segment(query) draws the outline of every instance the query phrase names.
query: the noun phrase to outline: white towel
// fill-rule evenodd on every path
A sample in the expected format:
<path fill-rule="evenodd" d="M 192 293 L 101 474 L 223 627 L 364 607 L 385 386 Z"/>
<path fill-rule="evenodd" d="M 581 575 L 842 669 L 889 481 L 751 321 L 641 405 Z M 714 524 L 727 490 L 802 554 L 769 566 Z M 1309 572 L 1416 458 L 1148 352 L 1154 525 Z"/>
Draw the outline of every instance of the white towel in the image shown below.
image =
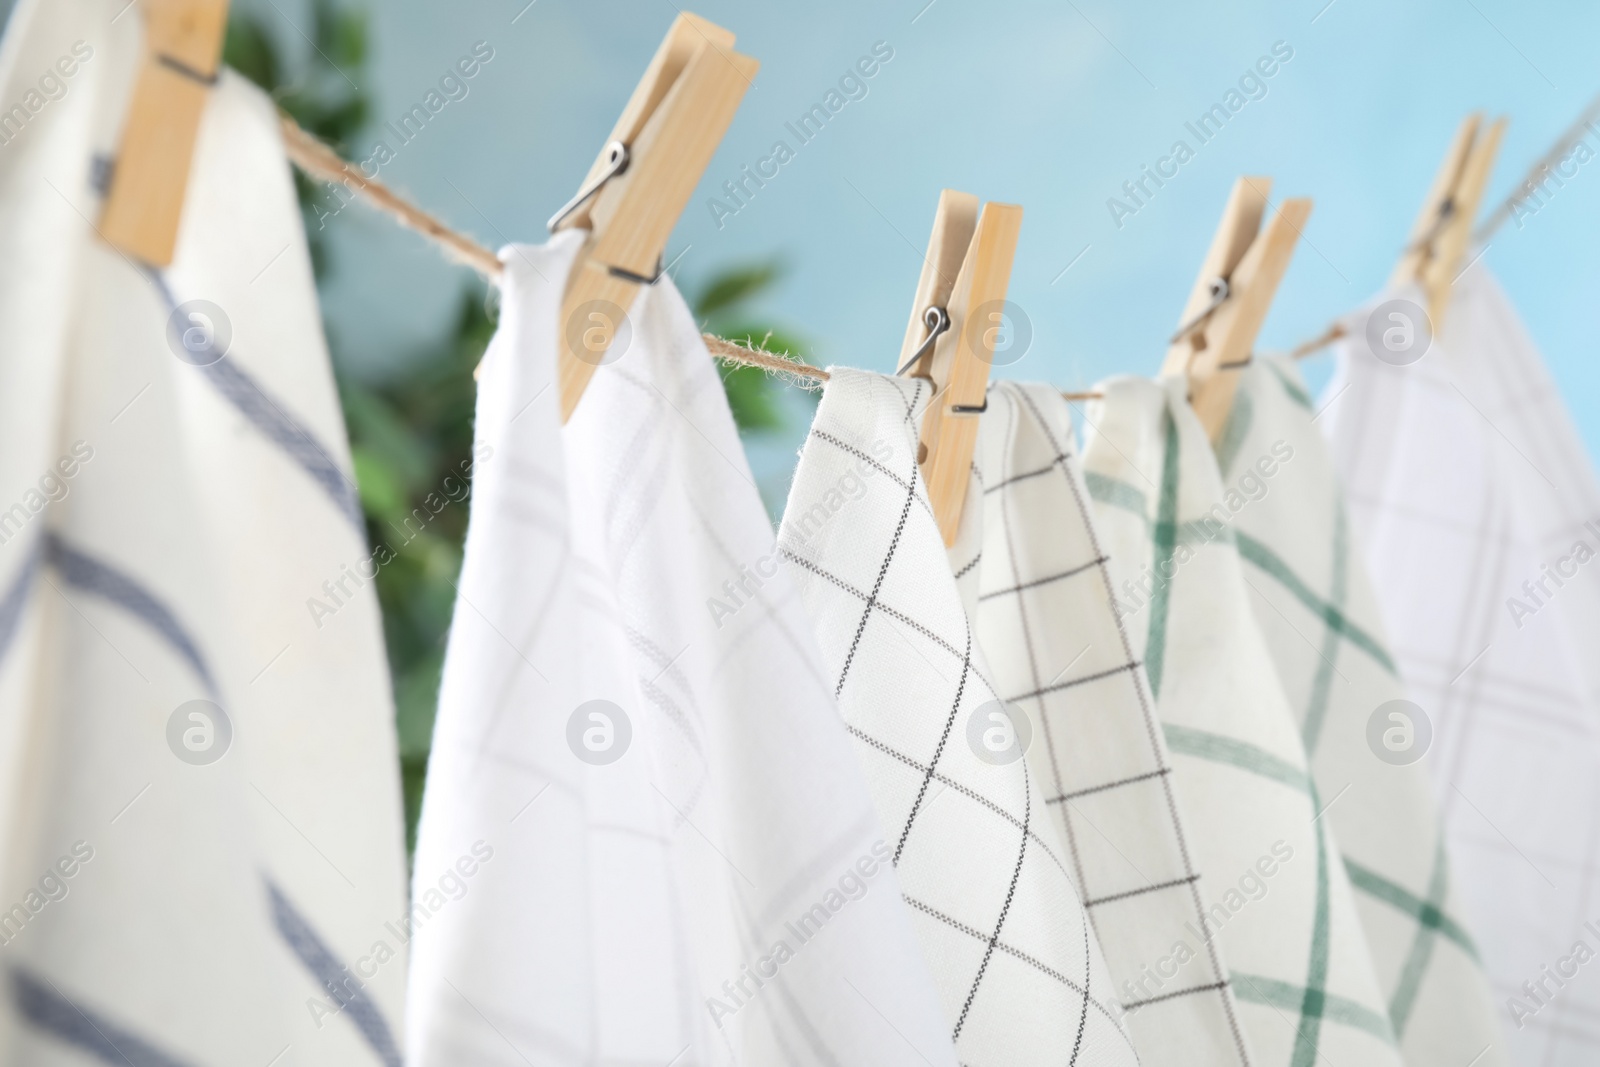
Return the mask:
<path fill-rule="evenodd" d="M 1296 715 L 1318 790 L 1331 804 L 1328 816 L 1338 837 L 1395 1032 L 1410 1067 L 1455 1067 L 1470 1061 L 1484 1067 L 1507 1062 L 1493 1002 L 1461 911 L 1460 892 L 1450 872 L 1445 843 L 1415 724 L 1405 707 L 1390 704 L 1407 695 L 1392 659 L 1364 563 L 1354 549 L 1341 486 L 1293 360 L 1258 359 L 1242 372 L 1238 392 L 1217 452 L 1224 481 L 1246 483 L 1246 502 L 1234 519 L 1237 544 L 1259 623 Z"/>
<path fill-rule="evenodd" d="M 1147 681 L 1113 605 L 1113 586 L 1076 453 L 1071 407 L 1054 387 L 1001 382 L 988 390 L 960 541 L 950 550 L 982 648 L 1003 698 L 1019 707 L 1039 729 L 1026 753 L 1066 842 L 1072 874 L 1105 955 L 1132 1039 L 1143 1066 L 1250 1063 L 1218 940 L 1197 943 L 1184 924 L 1198 928 L 1207 897 L 1170 774 L 1171 765 Z"/>
<path fill-rule="evenodd" d="M 1199 867 L 1206 872 L 1209 897 L 1204 932 L 1221 939 L 1242 1021 L 1257 1066 L 1307 1067 L 1314 1062 L 1398 1065 L 1400 1060 L 1334 835 L 1321 812 L 1335 797 L 1321 797 L 1311 778 L 1292 712 L 1251 609 L 1229 521 L 1237 493 L 1221 479 L 1209 439 L 1186 401 L 1183 382 L 1118 378 L 1103 384 L 1104 399 L 1091 405 L 1085 416 L 1092 429 L 1084 450 L 1084 470 L 1119 592 L 1119 607 L 1149 678 L 1172 759 L 1178 795 L 1193 831 Z"/>
<path fill-rule="evenodd" d="M 1600 752 L 1595 734 L 1600 703 L 1600 563 L 1600 489 L 1591 463 L 1540 355 L 1492 275 L 1480 262 L 1457 280 L 1441 333 L 1417 363 L 1394 367 L 1375 360 L 1364 344 L 1364 315 L 1351 320 L 1358 339 L 1342 347 L 1339 374 L 1330 384 L 1322 423 L 1349 493 L 1352 527 L 1366 553 L 1395 656 L 1411 695 L 1431 721 L 1434 739 L 1424 765 L 1431 769 L 1460 888 L 1517 1062 L 1559 1066 L 1593 1063 L 1600 1052 L 1600 983 L 1584 975 L 1574 951 L 1600 953 L 1600 865 L 1594 843 L 1600 832 Z"/>
<path fill-rule="evenodd" d="M 559 426 L 556 383 L 560 297 L 582 233 L 566 232 L 542 247 L 508 247 L 501 324 L 484 362 L 476 430 L 479 463 L 460 591 L 447 656 L 416 861 L 418 901 L 458 857 L 493 850 L 459 902 L 440 896 L 416 935 L 408 1046 L 415 1064 L 933 1064 L 954 1067 L 953 1050 L 888 861 L 892 850 L 875 817 L 797 594 L 784 573 L 712 360 L 670 278 L 640 293 L 619 339 L 565 428 Z"/>
<path fill-rule="evenodd" d="M 963 1064 L 1021 1067 L 1037 1064 L 1111 1065 L 1136 1063 L 1099 946 L 1071 882 L 1068 855 L 1028 760 L 1006 757 L 1008 727 L 961 601 L 916 463 L 918 421 L 929 395 L 928 383 L 833 367 L 798 465 L 780 532 L 780 544 L 818 631 L 828 683 L 836 694 L 890 837 L 894 861 Z M 996 746 L 984 738 L 990 729 L 1002 735 Z"/>
<path fill-rule="evenodd" d="M 270 99 L 230 73 L 212 91 L 200 129 L 175 260 L 169 270 L 142 269 L 94 237 L 96 153 L 113 149 L 140 46 L 140 22 L 115 1 L 25 0 L 13 14 L 0 60 L 0 100 L 25 102 L 52 71 L 54 88 L 0 151 L 0 587 L 0 908 L 7 1062 L 261 1063 L 398 1064 L 406 946 L 383 926 L 405 913 L 403 830 L 390 693 L 366 544 L 294 191 Z M 213 333 L 195 318 L 172 330 L 174 302 L 211 301 Z"/>

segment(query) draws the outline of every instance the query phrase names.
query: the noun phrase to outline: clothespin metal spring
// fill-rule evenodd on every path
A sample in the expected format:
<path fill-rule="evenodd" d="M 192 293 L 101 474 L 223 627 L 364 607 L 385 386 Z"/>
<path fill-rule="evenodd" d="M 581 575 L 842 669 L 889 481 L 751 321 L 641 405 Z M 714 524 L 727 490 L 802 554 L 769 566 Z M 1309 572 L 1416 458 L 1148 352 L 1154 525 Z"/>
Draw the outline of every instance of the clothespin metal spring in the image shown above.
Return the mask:
<path fill-rule="evenodd" d="M 1428 231 L 1401 251 L 1404 253 L 1431 250 L 1443 230 L 1456 214 L 1456 207 L 1454 198 L 1448 195 L 1440 202 L 1434 223 Z"/>
<path fill-rule="evenodd" d="M 166 53 L 159 53 L 154 56 L 158 63 L 170 70 L 199 84 L 209 87 L 215 86 L 219 79 L 220 75 L 217 71 L 207 74 L 186 63 L 182 60 Z"/>
<path fill-rule="evenodd" d="M 902 375 L 930 351 L 939 337 L 950 328 L 951 321 L 945 307 L 931 304 L 923 313 L 923 322 L 930 332 L 917 348 L 902 364 L 895 372 L 897 376 Z"/>
<path fill-rule="evenodd" d="M 606 272 L 613 277 L 639 285 L 644 286 L 648 285 L 653 286 L 660 278 L 664 271 L 664 258 L 659 256 L 655 270 L 651 275 L 638 274 L 613 265 L 606 265 Z"/>
<path fill-rule="evenodd" d="M 1180 327 L 1169 340 L 1169 344 L 1176 344 L 1183 340 L 1201 326 L 1230 296 L 1230 287 L 1227 278 L 1217 276 L 1209 282 L 1210 302 L 1194 316 Z"/>
<path fill-rule="evenodd" d="M 630 147 L 621 141 L 614 141 L 606 146 L 607 166 L 590 184 L 582 189 L 550 218 L 547 223 L 548 230 L 554 233 L 561 222 L 578 210 L 581 206 L 601 190 L 607 181 L 625 171 L 630 161 Z"/>

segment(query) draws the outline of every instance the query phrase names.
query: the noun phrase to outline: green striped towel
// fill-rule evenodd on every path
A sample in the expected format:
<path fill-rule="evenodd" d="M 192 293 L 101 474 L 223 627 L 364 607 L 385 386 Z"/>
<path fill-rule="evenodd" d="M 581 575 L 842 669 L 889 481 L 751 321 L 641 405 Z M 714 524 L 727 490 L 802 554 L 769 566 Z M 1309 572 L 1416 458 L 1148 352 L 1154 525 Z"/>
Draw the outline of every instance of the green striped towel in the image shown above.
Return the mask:
<path fill-rule="evenodd" d="M 1255 496 L 1233 521 L 1255 612 L 1297 719 L 1317 787 L 1329 800 L 1340 797 L 1328 814 L 1341 846 L 1393 1026 L 1410 1067 L 1488 1067 L 1505 1062 L 1490 992 L 1451 883 L 1444 839 L 1425 765 L 1405 749 L 1425 742 L 1406 707 L 1379 709 L 1406 693 L 1389 653 L 1376 600 L 1352 540 L 1341 486 L 1297 371 L 1287 359 L 1257 360 L 1243 372 L 1236 400 L 1217 451 L 1223 477 L 1232 484 L 1247 479 Z M 1376 741 L 1369 743 L 1369 722 L 1377 715 Z"/>
<path fill-rule="evenodd" d="M 1376 1067 L 1402 1064 L 1325 805 L 1339 798 L 1321 796 L 1312 778 L 1291 708 L 1251 608 L 1231 522 L 1240 493 L 1222 481 L 1208 438 L 1186 402 L 1182 383 L 1120 378 L 1104 384 L 1104 400 L 1091 406 L 1084 468 L 1117 585 L 1119 610 L 1142 657 L 1173 762 L 1177 791 L 1194 838 L 1197 865 L 1207 873 L 1207 921 L 1199 935 L 1220 939 L 1229 963 L 1241 1019 L 1257 1064 L 1267 1067 L 1310 1067 L 1318 1062 Z"/>

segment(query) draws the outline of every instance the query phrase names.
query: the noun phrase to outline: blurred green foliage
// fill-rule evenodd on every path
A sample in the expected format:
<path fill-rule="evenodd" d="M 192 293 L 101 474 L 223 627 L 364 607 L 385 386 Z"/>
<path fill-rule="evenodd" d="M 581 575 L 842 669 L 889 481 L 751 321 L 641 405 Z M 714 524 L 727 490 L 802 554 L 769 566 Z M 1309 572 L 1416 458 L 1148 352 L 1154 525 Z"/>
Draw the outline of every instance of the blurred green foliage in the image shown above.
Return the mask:
<path fill-rule="evenodd" d="M 377 585 L 394 687 L 409 841 L 413 843 L 434 719 L 435 703 L 468 517 L 468 504 L 445 481 L 459 476 L 471 452 L 475 393 L 473 372 L 494 330 L 479 293 L 463 296 L 452 330 L 432 353 L 412 364 L 405 374 L 381 383 L 363 383 L 339 374 L 339 383 L 360 494 L 372 543 L 385 543 L 395 550 L 395 558 L 379 570 Z M 437 513 L 426 502 L 431 493 Z"/>
<path fill-rule="evenodd" d="M 292 71 L 282 60 L 271 26 L 264 18 L 234 9 L 227 25 L 223 61 L 269 93 L 281 109 L 291 115 L 299 125 L 342 152 L 349 153 L 350 139 L 368 123 L 372 100 L 358 84 L 366 81 L 364 68 L 368 55 L 368 27 L 366 13 L 329 0 L 313 0 L 311 6 L 312 26 L 308 41 L 318 54 L 294 65 Z M 313 267 L 320 278 L 326 267 L 325 234 L 320 224 L 306 226 Z M 313 219 L 318 183 L 296 170 L 293 174 L 303 211 Z"/>
<path fill-rule="evenodd" d="M 394 689 L 409 846 L 414 846 L 445 646 L 453 608 L 469 506 L 447 479 L 457 477 L 471 454 L 475 392 L 473 372 L 494 330 L 482 283 L 466 282 L 451 329 L 427 351 L 413 354 L 395 373 L 379 381 L 363 381 L 342 370 L 334 335 L 329 340 L 371 545 L 388 547 L 394 557 L 380 568 L 376 580 Z M 271 24 L 236 7 L 227 30 L 224 61 L 267 91 L 300 125 L 349 156 L 371 113 L 371 100 L 357 85 L 366 83 L 367 21 L 364 14 L 332 0 L 313 0 L 309 51 L 287 64 Z M 798 339 L 761 323 L 751 306 L 781 278 L 781 265 L 774 261 L 716 271 L 689 303 L 702 328 L 732 340 L 749 341 L 777 352 L 800 353 Z M 735 421 L 743 433 L 764 433 L 784 426 L 775 385 L 762 371 L 739 367 L 723 374 Z M 322 185 L 295 173 L 315 271 L 320 282 L 329 267 L 325 222 L 317 205 L 328 201 Z"/>
<path fill-rule="evenodd" d="M 725 269 L 715 274 L 691 301 L 691 307 L 703 330 L 735 342 L 754 345 L 775 353 L 797 355 L 802 349 L 797 337 L 756 322 L 749 306 L 780 279 L 783 267 L 776 259 L 762 263 Z M 736 423 L 743 432 L 773 431 L 782 428 L 784 420 L 773 381 L 762 371 L 752 367 L 722 367 L 724 383 Z"/>

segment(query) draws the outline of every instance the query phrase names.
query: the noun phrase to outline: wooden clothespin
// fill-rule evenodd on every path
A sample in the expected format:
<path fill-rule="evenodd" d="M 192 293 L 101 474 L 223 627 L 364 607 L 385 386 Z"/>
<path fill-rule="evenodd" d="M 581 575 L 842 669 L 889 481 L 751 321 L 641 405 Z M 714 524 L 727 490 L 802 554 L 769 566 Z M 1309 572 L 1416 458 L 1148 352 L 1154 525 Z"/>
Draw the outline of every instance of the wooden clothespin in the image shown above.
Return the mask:
<path fill-rule="evenodd" d="M 1242 177 L 1236 182 L 1162 367 L 1163 376 L 1188 376 L 1190 403 L 1214 441 L 1218 438 L 1229 413 L 1237 386 L 1238 371 L 1248 362 L 1256 338 L 1313 205 L 1309 199 L 1285 200 L 1263 227 L 1272 183 L 1268 177 Z"/>
<path fill-rule="evenodd" d="M 1481 116 L 1473 113 L 1462 121 L 1419 214 L 1411 236 L 1390 280 L 1394 287 L 1415 281 L 1426 295 L 1433 330 L 1437 333 L 1449 301 L 1450 289 L 1460 269 L 1471 231 L 1507 122 L 1502 117 L 1484 129 Z"/>
<path fill-rule="evenodd" d="M 172 262 L 199 124 L 210 90 L 217 78 L 228 11 L 228 0 L 145 0 L 145 48 L 98 230 L 108 242 L 125 253 L 153 266 L 166 266 Z"/>
<path fill-rule="evenodd" d="M 562 420 L 568 419 L 641 288 L 658 278 L 665 244 L 760 65 L 755 59 L 733 52 L 734 34 L 698 16 L 681 12 L 673 23 L 576 196 L 550 220 L 551 231 L 576 227 L 591 231 L 568 280 L 562 307 L 563 340 L 559 355 Z"/>
<path fill-rule="evenodd" d="M 919 460 L 936 518 L 947 546 L 954 543 L 964 505 L 978 432 L 977 415 L 987 407 L 986 390 L 1022 216 L 1022 207 L 991 202 L 980 207 L 977 196 L 946 189 L 941 194 L 930 240 L 900 356 L 898 373 L 931 379 L 935 390 L 921 424 Z"/>

